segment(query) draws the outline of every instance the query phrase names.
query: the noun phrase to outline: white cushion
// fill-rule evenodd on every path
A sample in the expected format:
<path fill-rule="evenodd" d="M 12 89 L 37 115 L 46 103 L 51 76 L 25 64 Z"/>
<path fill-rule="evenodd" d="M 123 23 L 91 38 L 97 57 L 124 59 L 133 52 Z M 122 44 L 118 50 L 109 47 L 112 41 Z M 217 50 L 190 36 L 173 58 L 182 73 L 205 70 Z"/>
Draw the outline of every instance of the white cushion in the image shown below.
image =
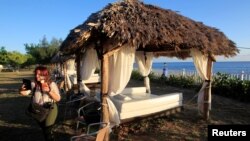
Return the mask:
<path fill-rule="evenodd" d="M 127 101 L 131 100 L 131 98 L 125 95 L 121 94 L 118 94 L 112 97 L 114 98 L 121 101 Z"/>
<path fill-rule="evenodd" d="M 120 93 L 123 94 L 128 94 L 141 93 L 146 93 L 146 87 L 129 87 L 131 88 L 126 88 Z"/>
<path fill-rule="evenodd" d="M 95 75 L 93 75 L 87 80 L 82 80 L 82 82 L 86 84 L 91 83 L 96 83 L 100 82 L 101 79 L 99 75 L 93 74 Z"/>
<path fill-rule="evenodd" d="M 112 97 L 111 98 L 111 99 L 116 107 L 120 116 L 120 119 L 124 119 L 141 116 L 150 114 L 154 113 L 159 112 L 177 107 L 178 107 L 182 106 L 183 96 L 182 98 L 182 93 L 173 93 L 161 95 L 147 94 L 146 92 L 144 95 L 141 93 L 138 93 L 134 94 L 129 94 L 123 95 L 130 98 L 130 100 L 123 100 L 122 98 L 118 100 L 118 98 Z M 121 97 L 119 96 L 118 96 L 119 98 Z"/>

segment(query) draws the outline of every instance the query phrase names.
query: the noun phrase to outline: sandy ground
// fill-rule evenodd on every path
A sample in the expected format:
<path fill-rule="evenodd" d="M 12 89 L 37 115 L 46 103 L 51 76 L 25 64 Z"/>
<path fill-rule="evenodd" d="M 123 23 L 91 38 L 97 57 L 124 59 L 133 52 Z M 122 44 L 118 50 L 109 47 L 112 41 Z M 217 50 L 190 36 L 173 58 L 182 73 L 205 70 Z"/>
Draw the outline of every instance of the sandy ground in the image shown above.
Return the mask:
<path fill-rule="evenodd" d="M 143 141 L 163 141 L 172 140 L 170 141 L 188 140 L 192 141 L 207 140 L 207 125 L 212 124 L 250 124 L 250 104 L 240 102 L 215 95 L 212 96 L 212 110 L 210 114 L 210 121 L 204 121 L 197 111 L 197 107 L 195 95 L 197 93 L 193 90 L 185 89 L 167 86 L 160 84 L 151 83 L 152 93 L 162 94 L 174 92 L 182 92 L 184 100 L 183 103 L 183 110 L 179 112 L 166 117 L 162 117 L 154 120 L 143 120 L 132 125 L 132 127 L 126 127 L 128 132 L 124 137 L 126 140 Z M 22 78 L 30 78 L 32 74 L 28 73 L 20 73 L 15 75 L 8 73 L 0 74 L 0 140 L 3 141 L 43 141 L 43 137 L 37 123 L 25 115 L 24 111 L 28 104 L 30 99 L 29 97 L 25 97 L 18 95 L 17 89 L 19 88 Z M 64 113 L 65 106 L 63 104 L 59 106 L 60 110 L 57 122 L 55 128 L 55 133 L 57 141 L 68 141 L 72 135 L 76 134 L 75 129 L 74 114 L 65 118 Z M 129 82 L 129 86 L 143 86 L 143 82 L 133 80 Z M 117 135 L 116 132 L 111 134 L 112 140 L 117 140 Z"/>

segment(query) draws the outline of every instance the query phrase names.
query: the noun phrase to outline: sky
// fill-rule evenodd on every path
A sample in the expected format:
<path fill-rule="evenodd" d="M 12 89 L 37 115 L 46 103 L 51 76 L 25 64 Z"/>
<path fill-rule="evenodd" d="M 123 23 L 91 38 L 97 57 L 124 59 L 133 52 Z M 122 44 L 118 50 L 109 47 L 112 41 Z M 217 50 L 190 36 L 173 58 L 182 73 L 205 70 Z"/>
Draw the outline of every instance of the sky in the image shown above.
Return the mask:
<path fill-rule="evenodd" d="M 30 44 L 37 44 L 45 36 L 50 41 L 53 37 L 64 40 L 72 29 L 81 24 L 93 13 L 98 11 L 105 7 L 109 3 L 117 2 L 119 0 L 0 0 L 0 47 L 4 46 L 7 51 L 18 51 L 22 53 L 26 53 L 24 45 L 25 43 Z M 180 14 L 196 21 L 202 22 L 206 25 L 213 27 L 215 27 L 221 31 L 230 39 L 235 42 L 237 47 L 241 47 L 240 52 L 236 57 L 230 58 L 219 57 L 217 61 L 250 61 L 250 5 L 250 0 L 143 0 L 144 3 L 158 6 L 165 9 L 169 9 L 176 11 Z M 162 57 L 157 59 L 157 61 L 171 61 L 171 59 Z M 249 49 L 242 49 L 244 48 L 249 48 Z"/>

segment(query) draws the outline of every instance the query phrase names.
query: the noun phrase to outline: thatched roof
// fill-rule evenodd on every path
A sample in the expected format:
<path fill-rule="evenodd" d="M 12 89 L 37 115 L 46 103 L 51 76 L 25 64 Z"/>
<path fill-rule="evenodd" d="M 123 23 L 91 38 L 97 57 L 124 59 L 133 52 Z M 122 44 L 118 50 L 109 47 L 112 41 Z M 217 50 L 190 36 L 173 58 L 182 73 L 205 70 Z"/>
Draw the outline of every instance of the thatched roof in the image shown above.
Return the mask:
<path fill-rule="evenodd" d="M 75 59 L 75 55 L 69 55 L 65 56 L 60 52 L 59 52 L 55 54 L 50 61 L 50 63 L 62 63 L 70 59 Z"/>
<path fill-rule="evenodd" d="M 223 55 L 227 57 L 236 55 L 239 51 L 236 47 L 234 42 L 230 40 L 221 32 L 218 29 L 204 25 L 203 23 L 194 21 L 175 12 L 167 9 L 163 9 L 152 5 L 145 4 L 136 0 L 125 0 L 123 1 L 108 5 L 102 10 L 92 14 L 83 24 L 78 26 L 72 30 L 62 44 L 60 49 L 62 52 L 71 54 L 80 49 L 86 48 L 91 44 L 97 44 L 96 48 L 101 48 L 106 44 L 111 43 L 113 48 L 126 44 L 131 44 L 131 47 L 135 47 L 139 50 L 154 51 L 161 55 L 173 57 L 174 56 L 181 58 L 189 57 L 188 49 L 193 48 L 197 48 L 206 54 Z M 107 48 L 106 51 L 111 49 Z"/>

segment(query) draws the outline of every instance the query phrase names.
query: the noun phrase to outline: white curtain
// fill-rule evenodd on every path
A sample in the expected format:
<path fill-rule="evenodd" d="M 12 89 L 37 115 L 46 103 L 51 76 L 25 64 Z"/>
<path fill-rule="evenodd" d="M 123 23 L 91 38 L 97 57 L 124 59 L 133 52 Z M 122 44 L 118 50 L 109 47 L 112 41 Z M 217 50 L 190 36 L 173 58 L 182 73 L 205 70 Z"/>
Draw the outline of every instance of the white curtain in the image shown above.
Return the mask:
<path fill-rule="evenodd" d="M 82 81 L 80 84 L 80 91 L 85 93 L 86 94 L 90 95 L 90 90 L 83 82 L 84 80 L 88 80 L 94 73 L 96 68 L 99 67 L 98 57 L 95 49 L 94 48 L 90 48 L 85 51 L 83 56 L 80 62 L 80 77 Z"/>
<path fill-rule="evenodd" d="M 209 94 L 208 92 L 209 97 L 208 101 L 204 101 L 204 90 L 211 85 L 208 84 L 211 82 L 207 82 L 204 80 L 208 80 L 211 78 L 207 78 L 207 67 L 208 57 L 204 55 L 199 51 L 196 49 L 191 49 L 191 55 L 193 58 L 194 64 L 199 75 L 202 79 L 203 80 L 203 84 L 202 87 L 198 93 L 198 108 L 199 112 L 203 113 L 204 111 L 204 102 L 207 102 L 209 106 L 209 110 L 211 110 L 211 88 L 209 88 Z"/>
<path fill-rule="evenodd" d="M 130 79 L 131 73 L 133 69 L 133 66 L 135 54 L 135 49 L 131 47 L 125 46 L 123 46 L 120 50 L 109 57 L 109 92 L 108 92 L 110 95 L 111 96 L 115 95 L 121 92 L 126 86 Z"/>
<path fill-rule="evenodd" d="M 151 71 L 152 66 L 153 58 L 154 57 L 152 52 L 137 51 L 136 54 L 136 63 L 138 64 L 138 68 L 140 73 L 144 78 L 144 84 L 146 88 L 148 93 L 151 93 L 150 87 L 150 83 L 149 78 L 148 76 Z"/>
<path fill-rule="evenodd" d="M 121 47 L 121 49 L 117 52 L 113 54 L 113 55 L 109 57 L 109 82 L 108 86 L 109 86 L 108 92 L 109 96 L 113 96 L 117 94 L 121 93 L 126 86 L 130 79 L 133 68 L 134 59 L 135 55 L 135 48 L 124 45 L 126 46 Z M 111 127 L 115 125 L 119 125 L 120 124 L 120 120 L 118 112 L 112 101 L 111 102 L 110 98 L 107 98 L 107 101 L 109 109 L 109 115 L 110 119 Z"/>
<path fill-rule="evenodd" d="M 73 84 L 76 84 L 77 83 L 76 72 L 75 63 L 75 59 L 70 59 L 66 61 L 66 72 L 65 76 L 67 80 L 67 85 L 69 89 L 71 89 Z"/>
<path fill-rule="evenodd" d="M 71 71 L 75 71 L 75 59 L 70 59 L 66 61 L 66 68 L 68 72 Z"/>

